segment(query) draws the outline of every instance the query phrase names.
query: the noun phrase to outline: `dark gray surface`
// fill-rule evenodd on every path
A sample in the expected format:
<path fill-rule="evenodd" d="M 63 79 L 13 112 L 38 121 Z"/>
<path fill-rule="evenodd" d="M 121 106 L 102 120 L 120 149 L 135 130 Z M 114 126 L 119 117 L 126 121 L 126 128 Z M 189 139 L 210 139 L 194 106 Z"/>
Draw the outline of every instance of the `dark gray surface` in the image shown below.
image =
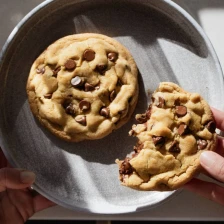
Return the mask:
<path fill-rule="evenodd" d="M 114 4 L 108 7 L 109 1 L 103 5 L 98 4 L 97 1 L 85 1 L 75 4 L 76 7 L 66 6 L 70 1 L 55 1 L 60 6 L 60 10 L 55 12 L 53 8 L 47 7 L 34 16 L 20 31 L 19 35 L 11 45 L 8 51 L 8 55 L 0 73 L 0 82 L 4 84 L 0 91 L 1 97 L 1 128 L 3 137 L 1 143 L 9 158 L 16 166 L 34 170 L 37 174 L 36 188 L 50 198 L 67 207 L 76 207 L 97 212 L 114 213 L 107 202 L 114 206 L 114 212 L 118 213 L 130 209 L 129 206 L 140 208 L 145 205 L 152 204 L 152 199 L 157 200 L 163 199 L 163 193 L 145 192 L 137 192 L 120 186 L 117 177 L 117 169 L 114 161 L 117 157 L 122 158 L 130 151 L 135 141 L 126 135 L 134 121 L 133 116 L 129 123 L 111 135 L 97 142 L 85 142 L 77 144 L 68 144 L 57 139 L 46 131 L 34 120 L 29 108 L 25 91 L 26 79 L 32 62 L 41 51 L 50 43 L 60 37 L 71 33 L 88 32 L 99 32 L 114 37 L 130 49 L 136 61 L 140 71 L 140 84 L 141 88 L 139 103 L 135 112 L 142 112 L 147 106 L 147 92 L 155 89 L 160 81 L 173 81 L 180 84 L 186 90 L 199 92 L 213 106 L 220 108 L 223 97 L 223 79 L 218 62 L 207 41 L 203 40 L 203 33 L 201 34 L 182 16 L 167 6 L 160 5 L 173 19 L 168 19 L 157 10 L 155 11 L 146 5 L 140 5 Z M 157 5 L 161 1 L 151 1 Z"/>

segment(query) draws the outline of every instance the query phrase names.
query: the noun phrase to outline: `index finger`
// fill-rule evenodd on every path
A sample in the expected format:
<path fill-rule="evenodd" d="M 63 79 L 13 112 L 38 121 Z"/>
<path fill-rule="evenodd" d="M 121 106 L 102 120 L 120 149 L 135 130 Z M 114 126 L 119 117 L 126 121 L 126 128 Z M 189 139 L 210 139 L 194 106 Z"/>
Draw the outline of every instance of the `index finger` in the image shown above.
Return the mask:
<path fill-rule="evenodd" d="M 217 126 L 217 128 L 223 131 L 224 131 L 224 112 L 221 111 L 217 109 L 211 107 L 212 112 Z"/>

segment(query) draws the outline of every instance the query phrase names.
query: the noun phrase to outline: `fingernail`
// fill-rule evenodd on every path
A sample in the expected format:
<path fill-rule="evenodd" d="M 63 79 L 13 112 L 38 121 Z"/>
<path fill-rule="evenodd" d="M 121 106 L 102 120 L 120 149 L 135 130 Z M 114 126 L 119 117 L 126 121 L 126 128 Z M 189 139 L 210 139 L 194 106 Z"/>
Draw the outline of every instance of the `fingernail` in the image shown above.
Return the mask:
<path fill-rule="evenodd" d="M 215 161 L 214 158 L 213 153 L 209 151 L 204 151 L 206 152 L 201 153 L 200 158 L 200 162 L 203 166 L 210 167 L 214 166 Z"/>
<path fill-rule="evenodd" d="M 26 184 L 31 183 L 33 183 L 35 180 L 36 175 L 32 172 L 30 171 L 22 171 L 20 174 L 20 178 L 21 182 Z"/>

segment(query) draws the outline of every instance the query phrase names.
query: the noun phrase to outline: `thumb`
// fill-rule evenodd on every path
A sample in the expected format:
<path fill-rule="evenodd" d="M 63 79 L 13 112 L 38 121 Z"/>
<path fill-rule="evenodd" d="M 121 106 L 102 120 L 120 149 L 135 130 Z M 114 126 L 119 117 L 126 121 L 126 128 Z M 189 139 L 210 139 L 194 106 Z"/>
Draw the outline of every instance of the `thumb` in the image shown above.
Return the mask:
<path fill-rule="evenodd" d="M 224 158 L 218 154 L 212 151 L 204 151 L 200 156 L 200 162 L 204 169 L 213 177 L 218 180 L 222 182 L 224 182 Z"/>
<path fill-rule="evenodd" d="M 22 189 L 27 187 L 31 185 L 35 180 L 35 175 L 33 172 L 25 170 L 21 170 L 12 168 L 3 168 L 1 169 L 0 170 L 0 192 L 4 191 L 8 188 L 13 189 Z"/>

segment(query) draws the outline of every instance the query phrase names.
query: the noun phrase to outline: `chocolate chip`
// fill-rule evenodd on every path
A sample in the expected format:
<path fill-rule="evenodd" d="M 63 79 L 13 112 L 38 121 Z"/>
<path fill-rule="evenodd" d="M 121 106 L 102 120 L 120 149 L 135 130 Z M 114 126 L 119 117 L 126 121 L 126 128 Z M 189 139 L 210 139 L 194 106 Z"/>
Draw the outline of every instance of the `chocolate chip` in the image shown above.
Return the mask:
<path fill-rule="evenodd" d="M 61 67 L 57 67 L 57 68 L 53 70 L 53 76 L 56 77 L 57 77 L 58 73 L 61 69 Z"/>
<path fill-rule="evenodd" d="M 133 147 L 134 151 L 137 153 L 139 153 L 143 148 L 144 144 L 143 143 L 139 143 L 139 141 L 136 146 Z"/>
<path fill-rule="evenodd" d="M 79 76 L 75 76 L 75 77 L 71 79 L 71 82 L 72 86 L 77 87 L 79 87 L 83 85 L 83 81 Z"/>
<path fill-rule="evenodd" d="M 203 139 L 198 139 L 200 140 L 197 140 L 198 149 L 201 150 L 205 149 L 207 147 L 208 143 L 207 141 Z"/>
<path fill-rule="evenodd" d="M 152 103 L 156 102 L 155 101 L 155 98 L 153 97 L 151 97 Z"/>
<path fill-rule="evenodd" d="M 133 129 L 129 131 L 129 136 L 135 136 L 135 134 L 136 134 L 134 130 Z"/>
<path fill-rule="evenodd" d="M 181 103 L 179 98 L 177 99 L 176 99 L 174 103 L 176 106 L 180 106 Z"/>
<path fill-rule="evenodd" d="M 37 74 L 44 74 L 45 72 L 45 67 L 41 67 L 43 68 L 37 68 L 36 70 Z"/>
<path fill-rule="evenodd" d="M 153 142 L 155 146 L 160 144 L 164 144 L 165 142 L 165 138 L 162 136 L 152 136 Z"/>
<path fill-rule="evenodd" d="M 158 101 L 156 105 L 156 106 L 160 108 L 164 108 L 165 104 L 165 102 L 164 98 L 160 97 L 158 97 Z"/>
<path fill-rule="evenodd" d="M 79 107 L 82 111 L 86 111 L 89 110 L 91 105 L 90 102 L 86 101 L 87 100 L 82 100 L 81 102 L 80 100 Z"/>
<path fill-rule="evenodd" d="M 176 106 L 175 109 L 177 111 L 175 111 L 178 117 L 181 117 L 186 115 L 187 113 L 187 108 L 184 106 Z"/>
<path fill-rule="evenodd" d="M 69 106 L 72 100 L 68 98 L 66 98 L 63 103 L 64 104 L 62 104 L 65 109 Z"/>
<path fill-rule="evenodd" d="M 46 94 L 45 93 L 44 98 L 49 99 L 51 99 L 52 95 L 51 93 L 47 93 L 49 94 Z"/>
<path fill-rule="evenodd" d="M 152 105 L 149 105 L 148 109 L 146 111 L 146 115 L 147 119 L 150 119 L 151 115 Z"/>
<path fill-rule="evenodd" d="M 147 120 L 147 115 L 145 114 L 137 114 L 135 117 L 136 121 L 137 121 L 142 124 L 146 122 Z"/>
<path fill-rule="evenodd" d="M 131 174 L 133 171 L 133 169 L 130 163 L 128 158 L 125 158 L 125 159 L 122 163 L 120 167 L 119 172 L 121 174 Z"/>
<path fill-rule="evenodd" d="M 99 90 L 100 88 L 100 84 L 98 84 L 95 86 L 95 90 Z"/>
<path fill-rule="evenodd" d="M 109 60 L 113 62 L 115 62 L 117 60 L 118 56 L 118 54 L 114 52 L 109 52 L 111 53 L 107 53 L 109 54 L 107 55 Z"/>
<path fill-rule="evenodd" d="M 182 125 L 181 123 L 178 129 L 178 133 L 179 135 L 183 135 L 187 133 L 188 129 L 188 126 L 187 125 L 183 123 Z"/>
<path fill-rule="evenodd" d="M 93 50 L 89 49 L 87 49 L 86 51 L 85 49 L 83 56 L 85 60 L 90 61 L 94 60 L 95 58 L 95 52 Z"/>
<path fill-rule="evenodd" d="M 96 66 L 96 70 L 102 74 L 106 69 L 107 67 L 107 65 L 103 64 L 99 64 Z"/>
<path fill-rule="evenodd" d="M 88 92 L 86 91 L 91 91 L 95 90 L 95 87 L 92 85 L 88 83 L 85 83 L 85 91 Z"/>
<path fill-rule="evenodd" d="M 66 113 L 71 115 L 75 115 L 75 109 L 72 103 L 70 103 L 65 109 Z"/>
<path fill-rule="evenodd" d="M 65 63 L 64 65 L 66 69 L 71 70 L 76 68 L 76 62 L 74 60 L 70 59 L 68 59 Z"/>
<path fill-rule="evenodd" d="M 117 85 L 118 86 L 122 86 L 123 84 L 121 80 L 119 79 L 118 78 Z"/>
<path fill-rule="evenodd" d="M 76 116 L 75 120 L 76 122 L 84 126 L 86 126 L 86 116 L 81 116 L 83 117 L 79 117 L 77 118 Z"/>
<path fill-rule="evenodd" d="M 109 108 L 105 107 L 103 107 L 102 109 L 101 107 L 100 114 L 100 115 L 105 117 L 106 118 L 110 117 L 109 116 Z"/>
<path fill-rule="evenodd" d="M 154 125 L 153 123 L 149 129 L 152 130 L 154 126 Z"/>
<path fill-rule="evenodd" d="M 110 94 L 110 100 L 111 102 L 116 98 L 116 94 L 117 95 L 115 90 L 113 90 Z"/>
<path fill-rule="evenodd" d="M 179 145 L 177 141 L 175 139 L 175 142 L 174 140 L 169 148 L 169 152 L 179 153 L 180 151 Z"/>
<path fill-rule="evenodd" d="M 215 133 L 216 127 L 216 123 L 214 121 L 210 121 L 206 124 L 206 128 L 212 133 Z"/>

